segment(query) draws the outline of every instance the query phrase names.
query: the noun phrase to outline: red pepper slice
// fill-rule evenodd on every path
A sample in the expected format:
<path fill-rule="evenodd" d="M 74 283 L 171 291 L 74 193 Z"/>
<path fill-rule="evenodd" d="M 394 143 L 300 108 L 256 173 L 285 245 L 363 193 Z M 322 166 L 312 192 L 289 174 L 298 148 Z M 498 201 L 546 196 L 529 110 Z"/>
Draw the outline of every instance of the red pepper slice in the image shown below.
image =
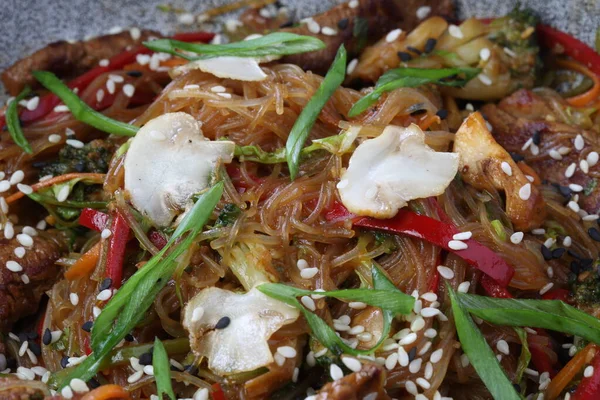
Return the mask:
<path fill-rule="evenodd" d="M 570 293 L 567 289 L 558 288 L 549 291 L 543 295 L 541 296 L 545 300 L 560 300 L 566 303 L 570 302 L 569 301 Z"/>
<path fill-rule="evenodd" d="M 503 259 L 489 248 L 472 239 L 462 241 L 469 246 L 463 250 L 454 250 L 447 245 L 453 239 L 453 235 L 461 232 L 452 225 L 441 222 L 432 218 L 409 211 L 402 208 L 395 217 L 385 220 L 364 217 L 354 221 L 353 225 L 373 229 L 377 229 L 395 233 L 403 234 L 428 241 L 446 250 L 456 254 L 475 267 L 481 270 L 503 286 L 508 285 L 514 273 L 514 269 Z"/>
<path fill-rule="evenodd" d="M 129 239 L 129 233 L 130 229 L 124 217 L 117 211 L 114 211 L 113 218 L 110 230 L 111 230 L 111 235 L 109 239 L 109 247 L 107 255 L 106 270 L 106 276 L 112 280 L 112 284 L 114 288 L 120 288 L 123 274 L 123 267 L 126 247 Z"/>
<path fill-rule="evenodd" d="M 84 208 L 81 213 L 79 219 L 79 224 L 89 229 L 94 230 L 100 232 L 106 227 L 109 219 L 109 215 L 103 212 L 96 210 L 88 208 Z"/>
<path fill-rule="evenodd" d="M 584 43 L 568 34 L 564 33 L 547 25 L 542 24 L 537 26 L 537 30 L 539 42 L 545 47 L 551 49 L 558 45 L 559 45 L 564 49 L 564 53 L 587 67 L 596 74 L 600 76 L 600 55 L 593 49 Z"/>
<path fill-rule="evenodd" d="M 484 289 L 490 297 L 499 298 L 513 298 L 512 294 L 504 287 L 500 286 L 497 282 L 490 278 L 485 275 L 483 275 L 480 280 L 480 283 Z"/>
<path fill-rule="evenodd" d="M 165 247 L 167 243 L 167 240 L 159 231 L 153 230 L 148 234 L 148 237 L 152 244 L 158 248 L 160 250 Z"/>
<path fill-rule="evenodd" d="M 202 31 L 198 32 L 186 32 L 178 33 L 172 36 L 172 39 L 181 41 L 186 42 L 210 42 L 214 38 L 215 34 L 211 32 L 205 32 Z"/>
<path fill-rule="evenodd" d="M 600 351 L 597 351 L 590 365 L 594 367 L 594 372 L 591 377 L 583 377 L 579 385 L 576 390 L 571 396 L 571 400 L 595 400 L 600 399 Z"/>
<path fill-rule="evenodd" d="M 225 396 L 224 392 L 219 383 L 216 383 L 212 385 L 212 396 L 213 400 L 227 400 L 226 396 Z"/>

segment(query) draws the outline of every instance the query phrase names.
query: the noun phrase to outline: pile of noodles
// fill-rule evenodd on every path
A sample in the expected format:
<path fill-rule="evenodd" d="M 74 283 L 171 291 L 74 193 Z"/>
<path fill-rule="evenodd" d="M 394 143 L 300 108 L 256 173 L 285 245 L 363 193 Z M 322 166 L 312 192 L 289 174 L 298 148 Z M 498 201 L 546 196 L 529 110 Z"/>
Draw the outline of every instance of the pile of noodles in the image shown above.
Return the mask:
<path fill-rule="evenodd" d="M 477 287 L 480 273 L 462 260 L 424 241 L 401 236 L 376 237 L 372 232 L 353 230 L 348 221 L 326 221 L 325 211 L 338 197 L 335 185 L 348 161 L 348 156 L 317 152 L 302 163 L 300 177 L 291 182 L 284 164 L 265 165 L 239 160 L 217 171 L 226 184 L 223 203 L 233 203 L 243 210 L 241 216 L 230 226 L 211 228 L 202 233 L 190 257 L 190 267 L 176 272 L 173 281 L 160 292 L 147 318 L 134 332 L 135 343 L 150 343 L 154 337 L 186 339 L 187 335 L 181 324 L 182 306 L 202 288 L 216 286 L 228 289 L 239 289 L 240 285 L 228 268 L 228 253 L 233 246 L 241 244 L 262 244 L 269 249 L 272 266 L 281 281 L 303 288 L 328 290 L 359 286 L 361 276 L 368 275 L 360 261 L 375 258 L 397 287 L 406 293 L 428 293 L 436 266 L 442 264 L 455 271 L 449 284 L 456 289 L 461 282 L 470 281 L 472 289 Z M 148 108 L 127 108 L 127 97 L 119 95 L 113 106 L 104 112 L 107 116 L 141 125 L 163 113 L 184 111 L 202 122 L 203 135 L 211 139 L 227 138 L 241 145 L 257 145 L 267 152 L 283 147 L 291 127 L 323 79 L 294 65 L 275 65 L 264 68 L 269 78 L 260 82 L 244 82 L 222 79 L 194 70 L 175 78 Z M 386 125 L 416 123 L 427 130 L 427 144 L 439 150 L 451 150 L 451 122 L 463 119 L 453 99 L 445 97 L 443 104 L 431 89 L 399 89 L 384 96 L 377 106 L 356 119 L 348 119 L 347 112 L 362 93 L 341 87 L 322 111 L 308 139 L 331 137 L 350 125 L 364 125 L 359 140 L 379 134 Z M 456 179 L 437 201 L 439 206 L 460 229 L 472 231 L 476 239 L 489 246 L 516 268 L 513 288 L 534 293 L 549 282 L 546 272 L 547 263 L 538 252 L 542 239 L 528 237 L 520 247 L 500 239 L 491 221 L 503 221 L 507 235 L 512 234 L 500 193 L 482 193 Z M 51 289 L 44 326 L 54 330 L 70 331 L 64 351 L 53 351 L 44 345 L 42 357 L 49 371 L 59 371 L 62 356 L 82 355 L 89 335 L 78 328 L 86 321 L 93 320 L 92 310 L 103 274 L 107 249 L 104 245 L 101 259 L 91 278 L 70 281 L 62 280 Z M 462 363 L 453 321 L 449 312 L 447 322 L 429 317 L 413 345 L 418 355 L 426 361 L 433 350 L 444 349 L 443 357 L 434 365 L 430 388 L 423 392 L 430 399 L 437 390 L 460 399 L 462 393 L 469 393 L 470 398 L 486 398 L 486 391 L 472 367 Z M 263 375 L 225 379 L 210 372 L 204 360 L 191 356 L 185 350 L 175 357 L 197 375 L 174 371 L 175 380 L 190 385 L 177 388 L 192 393 L 199 387 L 208 387 L 215 382 L 224 383 L 242 398 L 262 398 L 292 379 L 293 367 L 272 365 Z M 597 253 L 600 248 L 562 205 L 562 199 L 554 188 L 547 186 L 542 189 L 550 218 L 560 223 L 573 239 L 574 250 L 586 257 Z M 96 134 L 66 114 L 53 121 L 28 127 L 25 131 L 37 153 L 55 154 L 57 146 L 49 148 L 47 136 L 70 127 L 85 141 Z M 113 159 L 104 187 L 107 198 L 113 199 L 111 206 L 120 210 L 136 233 L 143 232 L 123 190 L 123 157 Z M 317 300 L 317 314 L 328 322 L 344 313 L 373 333 L 381 329 L 380 310 L 370 307 L 363 310 L 352 310 L 344 302 Z M 126 381 L 131 372 L 126 362 L 112 362 L 102 375 L 106 382 L 117 383 L 130 391 L 133 399 L 146 397 L 154 390 L 153 377 L 147 376 L 133 384 Z M 278 331 L 270 340 L 272 350 L 286 343 L 301 350 L 307 342 L 308 325 L 300 321 Z M 402 395 L 407 380 L 422 376 L 424 368 L 418 374 L 410 374 L 407 368 L 396 366 L 388 375 L 386 387 L 391 396 Z M 127 261 L 125 275 L 129 276 L 158 250 L 139 233 L 141 250 Z M 520 344 L 514 330 L 482 324 L 481 328 L 492 346 L 499 340 Z M 1 140 L 0 159 L 11 168 L 24 168 L 19 149 Z M 301 258 L 320 270 L 314 288 L 307 285 L 312 282 L 301 278 L 296 263 Z M 440 209 L 429 199 L 410 202 L 410 208 L 440 220 Z M 555 280 L 566 281 L 569 267 L 554 259 Z M 512 354 L 503 358 L 502 363 L 509 376 L 515 373 L 518 357 Z M 304 389 L 321 381 L 322 372 L 307 373 Z M 105 83 L 106 77 L 100 77 L 81 95 L 90 96 Z M 448 311 L 449 301 L 441 284 L 438 299 L 441 311 Z M 410 326 L 410 322 L 400 318 L 394 321 L 392 334 Z M 222 85 L 233 97 L 225 98 L 209 90 L 216 85 Z M 554 359 L 546 337 L 538 336 L 535 340 Z M 98 234 L 86 237 L 81 253 L 99 240 Z M 439 108 L 447 108 L 452 114 L 442 122 L 435 115 Z M 439 334 L 432 340 L 423 335 L 428 328 L 435 328 Z M 68 300 L 71 292 L 78 293 L 80 300 L 76 307 Z M 394 352 L 377 350 L 373 362 Z M 360 342 L 359 349 L 370 348 L 376 341 L 375 337 L 371 342 Z"/>

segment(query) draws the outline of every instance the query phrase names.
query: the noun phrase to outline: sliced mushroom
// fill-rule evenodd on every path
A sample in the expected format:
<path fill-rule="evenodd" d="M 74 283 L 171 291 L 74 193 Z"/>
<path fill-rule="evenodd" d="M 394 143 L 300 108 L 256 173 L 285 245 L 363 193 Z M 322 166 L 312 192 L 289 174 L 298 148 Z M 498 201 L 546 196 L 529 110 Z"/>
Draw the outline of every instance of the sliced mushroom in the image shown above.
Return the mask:
<path fill-rule="evenodd" d="M 380 136 L 365 141 L 357 147 L 350 159 L 348 168 L 337 185 L 342 202 L 352 213 L 363 216 L 370 216 L 383 219 L 392 217 L 411 200 L 442 194 L 457 173 L 459 162 L 457 154 L 440 152 L 435 151 L 425 144 L 425 135 L 417 125 L 412 124 L 408 127 L 390 126 L 386 127 Z"/>
<path fill-rule="evenodd" d="M 295 321 L 299 315 L 298 310 L 280 301 L 267 296 L 255 288 L 244 294 L 213 287 L 203 290 L 189 301 L 185 309 L 183 325 L 189 331 L 190 345 L 196 355 L 208 357 L 208 366 L 213 372 L 222 375 L 251 371 L 269 364 L 274 361 L 268 342 L 270 336 L 282 327 Z"/>
<path fill-rule="evenodd" d="M 477 188 L 483 190 L 495 189 L 504 191 L 506 195 L 506 213 L 513 224 L 515 230 L 528 231 L 542 224 L 546 214 L 544 200 L 537 187 L 531 182 L 527 178 L 510 156 L 508 152 L 496 142 L 487 127 L 485 121 L 480 113 L 476 112 L 471 114 L 463 123 L 457 132 L 454 143 L 454 152 L 460 154 L 460 172 L 464 181 Z"/>
<path fill-rule="evenodd" d="M 228 163 L 232 161 L 235 144 L 230 141 L 211 141 L 203 136 L 200 123 L 190 115 L 182 112 L 164 114 L 150 121 L 142 127 L 132 141 L 125 159 L 125 187 L 129 192 L 133 205 L 156 225 L 162 227 L 167 226 L 172 222 L 176 215 L 190 205 L 192 196 L 208 187 L 218 162 Z"/>

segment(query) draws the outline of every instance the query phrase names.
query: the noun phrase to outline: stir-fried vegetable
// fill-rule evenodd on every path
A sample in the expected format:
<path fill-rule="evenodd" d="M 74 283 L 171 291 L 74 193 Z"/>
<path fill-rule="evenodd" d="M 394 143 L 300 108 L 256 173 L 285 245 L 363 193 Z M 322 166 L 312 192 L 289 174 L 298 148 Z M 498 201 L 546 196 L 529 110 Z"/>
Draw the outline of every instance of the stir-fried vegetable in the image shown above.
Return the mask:
<path fill-rule="evenodd" d="M 13 141 L 27 153 L 32 154 L 33 152 L 31 147 L 24 135 L 21 127 L 17 110 L 17 106 L 19 102 L 27 97 L 31 92 L 30 87 L 26 87 L 19 95 L 17 95 L 9 105 L 6 111 L 6 123 L 10 134 Z"/>
<path fill-rule="evenodd" d="M 153 371 L 156 381 L 158 397 L 164 399 L 165 396 L 172 400 L 177 400 L 171 384 L 170 367 L 169 360 L 163 343 L 157 338 L 155 338 L 152 356 Z"/>

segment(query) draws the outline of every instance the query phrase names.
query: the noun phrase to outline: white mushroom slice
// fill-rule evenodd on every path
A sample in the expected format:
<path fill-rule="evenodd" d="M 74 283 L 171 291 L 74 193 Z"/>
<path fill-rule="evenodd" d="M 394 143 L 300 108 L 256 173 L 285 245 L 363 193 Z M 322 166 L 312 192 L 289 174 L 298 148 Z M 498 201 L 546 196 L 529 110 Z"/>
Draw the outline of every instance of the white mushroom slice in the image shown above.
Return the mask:
<path fill-rule="evenodd" d="M 380 136 L 365 141 L 357 147 L 350 159 L 349 166 L 337 186 L 342 202 L 349 211 L 358 215 L 385 219 L 393 217 L 410 200 L 442 194 L 457 173 L 459 161 L 458 155 L 452 153 L 436 152 L 424 143 L 425 135 L 418 126 L 413 124 L 406 128 L 395 126 L 387 126 Z"/>
<path fill-rule="evenodd" d="M 254 370 L 274 362 L 268 343 L 270 336 L 282 327 L 295 321 L 299 315 L 298 310 L 280 301 L 267 296 L 255 288 L 243 294 L 212 287 L 203 290 L 191 299 L 185 308 L 183 326 L 188 330 L 191 348 L 196 355 L 208 357 L 208 367 L 217 374 L 226 375 Z M 229 323 L 223 328 L 215 330 L 215 326 L 225 317 L 229 318 Z"/>
<path fill-rule="evenodd" d="M 266 79 L 267 76 L 261 68 L 259 64 L 262 60 L 246 57 L 221 56 L 223 57 L 218 57 L 193 61 L 185 65 L 178 67 L 173 70 L 173 75 L 176 76 L 194 69 L 199 69 L 204 72 L 209 73 L 220 78 L 226 78 L 243 81 L 260 81 Z"/>
<path fill-rule="evenodd" d="M 200 123 L 190 115 L 182 112 L 164 114 L 150 121 L 141 128 L 132 140 L 124 162 L 125 174 L 125 188 L 129 191 L 132 203 L 140 212 L 158 226 L 167 226 L 172 222 L 176 215 L 190 205 L 191 197 L 209 186 L 211 177 L 217 161 L 228 163 L 232 161 L 235 145 L 232 141 L 211 141 L 203 136 Z"/>

